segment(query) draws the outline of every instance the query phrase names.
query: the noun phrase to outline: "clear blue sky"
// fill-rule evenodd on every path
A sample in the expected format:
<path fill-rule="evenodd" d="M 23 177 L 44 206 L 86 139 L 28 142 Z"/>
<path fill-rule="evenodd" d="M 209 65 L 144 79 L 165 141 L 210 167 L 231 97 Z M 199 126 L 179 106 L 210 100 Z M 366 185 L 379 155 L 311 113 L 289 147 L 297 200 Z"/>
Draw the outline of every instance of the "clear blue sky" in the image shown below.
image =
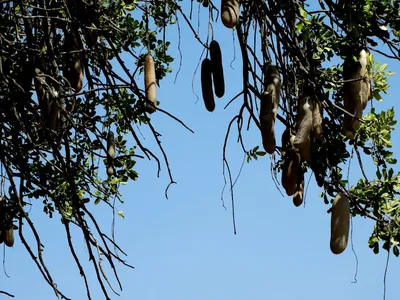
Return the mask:
<path fill-rule="evenodd" d="M 164 199 L 164 190 L 169 180 L 164 167 L 161 178 L 156 177 L 156 166 L 154 162 L 138 161 L 139 180 L 123 188 L 125 204 L 117 206 L 124 212 L 125 219 L 117 218 L 116 238 L 128 255 L 128 262 L 136 266 L 135 270 L 119 267 L 124 290 L 121 297 L 111 295 L 112 299 L 167 300 L 233 300 L 262 299 L 285 300 L 382 299 L 386 252 L 375 256 L 368 247 L 367 241 L 373 225 L 369 220 L 359 218 L 353 219 L 353 244 L 359 260 L 357 283 L 352 283 L 356 269 L 356 261 L 350 245 L 342 255 L 334 255 L 329 250 L 330 215 L 326 213 L 328 207 L 318 195 L 321 191 L 312 178 L 307 194 L 305 207 L 294 208 L 291 197 L 282 197 L 273 184 L 270 172 L 270 158 L 266 156 L 245 166 L 235 189 L 237 234 L 233 234 L 229 194 L 225 193 L 227 211 L 222 207 L 220 196 L 223 185 L 222 166 L 222 146 L 228 122 L 236 112 L 241 100 L 224 111 L 223 107 L 242 88 L 240 52 L 236 45 L 236 60 L 233 64 L 234 70 L 229 67 L 234 55 L 231 31 L 218 24 L 215 28 L 215 36 L 222 46 L 226 85 L 226 95 L 221 99 L 216 98 L 216 109 L 212 114 L 206 111 L 201 98 L 197 103 L 191 87 L 192 76 L 202 50 L 181 19 L 183 63 L 176 85 L 174 79 L 179 60 L 172 65 L 174 73 L 162 82 L 158 94 L 162 108 L 179 117 L 195 131 L 194 135 L 166 116 L 156 113 L 151 116 L 155 126 L 162 135 L 161 139 L 170 160 L 174 177 L 178 184 L 170 187 L 169 200 Z M 66 238 L 58 218 L 50 219 L 43 215 L 41 203 L 33 206 L 31 213 L 45 244 L 44 257 L 58 287 L 73 299 L 85 299 L 85 289 L 77 268 L 67 248 Z M 0 247 L 0 252 L 6 251 L 5 268 L 11 279 L 0 272 L 0 289 L 16 294 L 16 299 L 55 299 L 52 290 L 45 282 L 17 236 L 14 249 Z M 392 255 L 387 276 L 387 299 L 397 299 L 397 279 L 400 274 L 400 260 Z M 243 155 L 232 134 L 229 150 L 229 157 L 234 174 L 238 172 Z M 385 103 L 375 103 L 375 107 L 386 109 L 396 104 L 400 89 L 392 77 L 390 92 L 392 97 L 385 97 Z M 93 208 L 105 229 L 111 230 L 111 213 L 105 204 Z M 261 145 L 259 131 L 251 130 L 245 137 L 247 147 Z M 74 234 L 84 266 L 91 267 L 86 258 L 87 253 L 80 234 Z M 89 276 L 93 299 L 104 299 L 92 271 Z M 353 164 L 349 183 L 354 184 L 360 175 L 357 165 Z M 194 81 L 195 92 L 201 97 L 199 72 Z M 178 39 L 175 28 L 169 30 L 167 37 L 174 42 Z M 391 71 L 400 72 L 399 64 L 393 61 L 388 63 Z M 393 136 L 394 149 L 399 148 L 398 131 Z M 207 26 L 202 26 L 200 35 L 205 40 Z M 171 49 L 173 56 L 178 57 L 176 44 Z M 146 138 L 148 145 L 155 146 L 151 138 Z M 367 168 L 370 175 L 373 170 L 370 164 Z M 203 21 L 206 15 L 202 8 Z"/>

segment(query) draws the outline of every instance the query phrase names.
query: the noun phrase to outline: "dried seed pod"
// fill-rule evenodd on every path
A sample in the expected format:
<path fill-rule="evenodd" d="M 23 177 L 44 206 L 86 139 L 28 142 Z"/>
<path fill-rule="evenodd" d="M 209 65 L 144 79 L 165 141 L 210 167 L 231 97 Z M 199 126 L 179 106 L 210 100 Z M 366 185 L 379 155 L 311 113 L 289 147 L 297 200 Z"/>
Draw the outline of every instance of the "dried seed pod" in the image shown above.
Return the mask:
<path fill-rule="evenodd" d="M 203 7 L 208 7 L 209 5 L 209 0 L 204 0 L 202 3 Z"/>
<path fill-rule="evenodd" d="M 300 152 L 301 158 L 305 161 L 310 161 L 310 135 L 312 130 L 313 120 L 313 115 L 312 111 L 313 111 L 312 103 L 309 97 L 305 97 L 300 101 L 299 105 L 298 118 L 297 122 L 298 126 L 294 143 L 294 147 Z"/>
<path fill-rule="evenodd" d="M 343 252 L 347 246 L 349 233 L 350 217 L 350 205 L 348 197 L 344 193 L 339 193 L 333 201 L 332 205 L 331 226 L 331 230 L 330 247 L 331 251 L 335 254 L 339 254 Z"/>
<path fill-rule="evenodd" d="M 303 202 L 304 188 L 304 176 L 303 169 L 302 171 L 300 167 L 297 174 L 297 182 L 296 191 L 293 196 L 293 202 L 296 207 L 300 206 Z"/>
<path fill-rule="evenodd" d="M 360 126 L 360 120 L 362 117 L 362 110 L 366 107 L 370 94 L 370 84 L 367 78 L 363 78 L 367 75 L 367 54 L 365 50 L 361 50 L 358 55 L 358 60 L 356 63 L 351 56 L 347 58 L 343 66 L 343 79 L 348 82 L 344 82 L 344 107 L 346 111 L 355 117 L 353 117 L 345 113 L 344 118 L 344 130 L 347 138 L 352 139 Z"/>
<path fill-rule="evenodd" d="M 238 0 L 221 0 L 221 18 L 223 23 L 225 27 L 230 28 L 231 28 L 235 27 L 238 22 L 239 18 L 240 1 Z"/>
<path fill-rule="evenodd" d="M 152 103 L 146 103 L 146 112 L 151 114 L 155 112 L 155 107 L 157 103 L 156 80 L 155 65 L 153 57 L 149 54 L 145 57 L 144 74 L 145 88 L 146 98 Z"/>
<path fill-rule="evenodd" d="M 14 232 L 13 228 L 11 228 L 2 231 L 2 237 L 4 242 L 6 246 L 11 247 L 14 245 Z"/>
<path fill-rule="evenodd" d="M 72 89 L 78 92 L 82 89 L 84 76 L 84 62 L 83 49 L 80 40 L 80 35 L 73 30 L 65 33 L 64 48 L 67 53 L 64 58 L 63 72 L 63 76 L 67 79 Z"/>
<path fill-rule="evenodd" d="M 225 88 L 224 75 L 222 61 L 222 55 L 220 47 L 218 42 L 214 40 L 210 42 L 210 56 L 212 69 L 213 81 L 214 85 L 215 95 L 219 98 L 223 97 L 223 96 L 225 92 Z"/>
<path fill-rule="evenodd" d="M 0 244 L 4 243 L 2 242 L 4 241 L 2 232 L 0 230 Z"/>
<path fill-rule="evenodd" d="M 261 99 L 260 108 L 260 119 L 261 131 L 263 143 L 264 148 L 267 153 L 272 154 L 275 150 L 276 146 L 276 142 L 274 129 L 276 116 L 279 103 L 281 83 L 280 77 L 276 67 L 272 65 L 268 65 L 266 68 L 265 81 L 265 86 L 266 90 L 263 94 Z"/>
<path fill-rule="evenodd" d="M 201 70 L 201 82 L 203 99 L 205 104 L 206 109 L 210 112 L 214 111 L 215 107 L 215 105 L 212 80 L 212 71 L 211 60 L 207 58 L 205 58 L 202 63 Z"/>
<path fill-rule="evenodd" d="M 321 137 L 323 130 L 322 112 L 323 112 L 321 103 L 317 100 L 319 99 L 314 99 L 313 103 L 313 107 L 312 116 L 313 114 L 312 131 L 313 137 L 317 139 L 320 137 Z"/>
<path fill-rule="evenodd" d="M 286 193 L 288 196 L 292 196 L 296 191 L 297 181 L 297 175 L 299 166 L 301 161 L 300 154 L 294 151 L 290 151 L 288 159 L 285 164 L 282 171 L 282 185 L 285 189 Z"/>

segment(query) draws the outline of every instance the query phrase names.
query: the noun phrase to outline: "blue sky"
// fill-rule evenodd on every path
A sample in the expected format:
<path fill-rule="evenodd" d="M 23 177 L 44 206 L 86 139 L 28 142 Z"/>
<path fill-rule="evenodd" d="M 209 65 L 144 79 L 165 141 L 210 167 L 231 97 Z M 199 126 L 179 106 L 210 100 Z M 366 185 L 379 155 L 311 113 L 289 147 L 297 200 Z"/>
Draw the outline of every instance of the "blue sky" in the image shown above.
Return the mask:
<path fill-rule="evenodd" d="M 233 234 L 229 194 L 225 192 L 226 210 L 222 207 L 220 195 L 224 183 L 222 173 L 222 147 L 228 123 L 237 111 L 241 99 L 224 111 L 226 103 L 242 89 L 240 52 L 236 45 L 236 61 L 229 68 L 234 56 L 231 31 L 218 24 L 214 27 L 215 37 L 222 46 L 226 88 L 226 95 L 221 99 L 216 98 L 216 110 L 212 113 L 207 112 L 201 98 L 197 103 L 192 91 L 192 77 L 202 51 L 181 19 L 183 63 L 175 85 L 174 80 L 179 60 L 172 65 L 174 73 L 162 82 L 157 94 L 162 108 L 181 118 L 196 134 L 191 133 L 166 116 L 159 113 L 152 114 L 152 121 L 162 135 L 161 139 L 170 160 L 174 178 L 179 183 L 170 188 L 168 201 L 163 195 L 169 179 L 164 167 L 159 179 L 155 162 L 138 161 L 139 180 L 122 188 L 125 202 L 117 207 L 124 212 L 125 219 L 117 218 L 116 239 L 128 255 L 128 262 L 137 268 L 133 270 L 118 266 L 124 290 L 120 298 L 110 293 L 112 299 L 170 300 L 220 300 L 271 299 L 277 300 L 344 299 L 382 299 L 386 252 L 374 256 L 367 243 L 373 224 L 369 219 L 353 218 L 353 244 L 358 257 L 357 283 L 352 283 L 356 269 L 356 260 L 350 244 L 342 255 L 334 255 L 329 250 L 330 215 L 326 213 L 328 207 L 318 195 L 321 191 L 311 178 L 305 207 L 294 208 L 291 197 L 282 197 L 273 183 L 270 172 L 270 158 L 266 156 L 257 161 L 245 165 L 234 191 L 235 195 L 237 235 Z M 85 289 L 77 268 L 67 248 L 65 234 L 58 218 L 50 219 L 43 215 L 41 205 L 34 205 L 31 213 L 45 244 L 44 257 L 58 287 L 74 300 L 85 298 Z M 45 283 L 17 236 L 14 249 L 0 247 L 1 253 L 6 255 L 5 267 L 10 279 L 0 272 L 0 289 L 16 294 L 16 299 L 54 299 L 53 290 Z M 387 299 L 396 299 L 396 280 L 400 274 L 400 260 L 391 255 L 387 279 Z M 243 154 L 234 134 L 230 140 L 228 153 L 233 173 L 237 174 L 243 159 Z M 392 96 L 386 97 L 384 103 L 375 103 L 375 107 L 387 109 L 395 104 L 400 91 L 394 77 L 390 79 Z M 104 204 L 92 208 L 104 227 L 111 231 L 111 212 Z M 252 130 L 244 136 L 248 148 L 261 144 L 259 131 Z M 88 272 L 93 299 L 104 299 L 92 272 Z M 77 251 L 85 258 L 87 253 L 80 234 L 75 229 L 74 240 L 77 244 Z M 357 165 L 353 164 L 349 183 L 354 184 L 360 175 Z M 195 92 L 201 97 L 200 79 L 197 72 L 194 83 Z M 177 40 L 177 29 L 169 29 L 167 37 L 173 41 Z M 399 73 L 399 63 L 389 61 L 389 70 Z M 398 132 L 393 135 L 394 148 L 399 149 Z M 200 36 L 205 40 L 207 26 L 202 26 Z M 155 149 L 154 141 L 147 137 L 146 143 Z M 177 47 L 171 47 L 173 56 L 178 57 Z M 371 174 L 374 168 L 369 164 L 366 170 Z M 377 61 L 386 62 L 382 57 L 376 56 Z M 90 263 L 82 259 L 84 265 L 89 268 Z M 202 9 L 203 19 L 206 12 Z"/>

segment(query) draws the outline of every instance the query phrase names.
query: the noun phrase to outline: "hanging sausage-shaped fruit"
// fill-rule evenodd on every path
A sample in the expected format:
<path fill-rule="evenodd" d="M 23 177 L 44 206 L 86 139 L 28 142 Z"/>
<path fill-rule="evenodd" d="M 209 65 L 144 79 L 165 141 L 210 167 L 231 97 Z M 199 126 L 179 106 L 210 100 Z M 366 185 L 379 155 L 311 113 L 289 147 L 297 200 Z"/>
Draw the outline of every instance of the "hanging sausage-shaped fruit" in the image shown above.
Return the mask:
<path fill-rule="evenodd" d="M 2 237 L 4 242 L 6 246 L 11 247 L 14 245 L 14 232 L 13 228 L 9 228 L 11 229 L 6 229 L 2 231 Z"/>
<path fill-rule="evenodd" d="M 238 22 L 239 18 L 240 1 L 238 0 L 221 0 L 221 18 L 224 25 L 228 28 L 232 28 L 236 26 Z"/>
<path fill-rule="evenodd" d="M 99 30 L 98 29 L 94 23 L 91 23 L 88 29 L 87 26 L 84 30 L 86 42 L 89 48 L 92 48 L 96 46 L 99 34 Z"/>
<path fill-rule="evenodd" d="M 297 182 L 296 191 L 293 196 L 293 202 L 296 207 L 300 206 L 303 202 L 304 190 L 304 174 L 302 169 L 300 168 L 298 169 L 297 178 Z"/>
<path fill-rule="evenodd" d="M 367 75 L 367 54 L 365 50 L 361 50 L 358 54 L 358 61 L 354 61 L 351 55 L 348 56 L 343 65 L 343 78 L 345 81 L 343 90 L 344 92 L 344 108 L 349 114 L 345 113 L 344 118 L 344 130 L 345 134 L 348 139 L 353 139 L 360 126 L 360 120 L 362 117 L 362 111 L 366 108 L 368 100 L 370 96 L 370 84 Z"/>
<path fill-rule="evenodd" d="M 299 153 L 292 150 L 288 152 L 288 158 L 283 167 L 282 172 L 282 185 L 284 188 L 288 196 L 292 196 L 296 191 L 297 181 L 297 176 L 298 170 L 300 167 L 301 160 L 300 155 Z"/>
<path fill-rule="evenodd" d="M 260 106 L 260 118 L 261 132 L 264 150 L 271 155 L 275 151 L 276 145 L 275 133 L 274 129 L 277 113 L 279 102 L 280 94 L 281 82 L 278 71 L 275 66 L 271 65 L 267 65 L 265 73 L 265 90 L 261 97 Z"/>
<path fill-rule="evenodd" d="M 298 117 L 297 122 L 298 126 L 297 127 L 296 136 L 294 142 L 294 146 L 299 152 L 303 161 L 310 161 L 310 135 L 312 130 L 313 122 L 313 107 L 311 99 L 309 97 L 305 97 L 301 99 L 298 108 Z"/>
<path fill-rule="evenodd" d="M 212 73 L 214 88 L 215 95 L 219 98 L 223 97 L 225 92 L 225 88 L 224 75 L 222 61 L 222 55 L 219 43 L 217 41 L 213 40 L 210 44 L 210 57 L 212 69 Z"/>
<path fill-rule="evenodd" d="M 115 143 L 114 134 L 111 130 L 108 134 L 107 141 L 107 175 L 110 176 L 114 175 L 115 172 L 114 167 L 113 160 L 115 157 Z"/>
<path fill-rule="evenodd" d="M 213 88 L 212 77 L 212 64 L 210 59 L 206 58 L 205 58 L 202 63 L 201 68 L 201 80 L 202 94 L 206 109 L 210 112 L 213 112 L 215 108 L 215 104 Z"/>
<path fill-rule="evenodd" d="M 54 99 L 51 104 L 49 116 L 49 128 L 53 130 L 55 130 L 59 127 L 56 125 L 60 125 L 61 116 L 60 111 L 60 109 L 56 100 L 57 99 Z"/>
<path fill-rule="evenodd" d="M 84 58 L 82 50 L 82 43 L 81 45 L 79 34 L 72 29 L 68 32 L 65 32 L 64 47 L 66 54 L 64 58 L 63 72 L 63 76 L 67 79 L 71 88 L 76 92 L 78 92 L 82 89 L 84 76 Z"/>
<path fill-rule="evenodd" d="M 323 111 L 321 102 L 316 99 L 314 99 L 313 104 L 312 119 L 313 117 L 312 126 L 312 133 L 313 137 L 317 139 L 320 138 L 323 132 L 323 122 L 322 115 Z"/>
<path fill-rule="evenodd" d="M 331 229 L 330 248 L 333 254 L 340 254 L 346 249 L 348 241 L 350 221 L 350 205 L 348 197 L 343 193 L 339 193 L 334 199 L 332 204 L 331 221 Z"/>
<path fill-rule="evenodd" d="M 157 102 L 156 81 L 155 65 L 154 60 L 151 54 L 148 54 L 145 58 L 144 72 L 145 90 L 146 97 L 150 102 L 151 103 L 146 103 L 146 111 L 151 114 L 154 113 Z"/>

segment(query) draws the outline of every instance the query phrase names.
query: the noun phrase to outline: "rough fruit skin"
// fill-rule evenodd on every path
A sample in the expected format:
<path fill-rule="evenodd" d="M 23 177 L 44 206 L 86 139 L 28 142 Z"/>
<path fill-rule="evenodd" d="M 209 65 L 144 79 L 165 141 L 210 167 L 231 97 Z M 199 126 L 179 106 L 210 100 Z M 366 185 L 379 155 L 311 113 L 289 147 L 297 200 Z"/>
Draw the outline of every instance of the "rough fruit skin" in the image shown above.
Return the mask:
<path fill-rule="evenodd" d="M 367 54 L 365 50 L 361 50 L 359 54 L 359 62 L 361 67 L 360 70 L 360 77 L 367 77 L 363 78 L 360 82 L 361 103 L 362 109 L 363 110 L 366 108 L 368 101 L 370 97 L 370 83 L 369 78 L 367 78 L 368 72 L 367 67 Z"/>
<path fill-rule="evenodd" d="M 344 118 L 344 130 L 347 138 L 352 139 L 360 126 L 360 120 L 362 117 L 362 111 L 366 108 L 368 100 L 370 96 L 370 83 L 367 78 L 364 78 L 359 80 L 347 82 L 344 83 L 344 109 L 354 116 L 355 118 L 345 113 Z M 343 68 L 343 80 L 354 80 L 363 77 L 367 75 L 367 54 L 365 50 L 361 50 L 358 55 L 358 62 L 352 61 L 351 55 L 345 62 Z"/>
<path fill-rule="evenodd" d="M 330 248 L 333 254 L 339 254 L 343 252 L 346 248 L 348 242 L 350 219 L 350 205 L 348 197 L 344 193 L 339 193 L 333 201 L 332 206 L 331 225 L 331 229 Z"/>
<path fill-rule="evenodd" d="M 294 147 L 300 152 L 301 158 L 305 161 L 310 161 L 310 135 L 312 130 L 313 120 L 313 115 L 312 111 L 313 111 L 312 103 L 309 97 L 304 97 L 301 101 L 299 105 L 298 120 L 298 126 L 294 143 Z"/>
<path fill-rule="evenodd" d="M 238 22 L 239 16 L 239 11 L 240 1 L 238 0 L 221 0 L 221 17 L 223 25 L 228 28 L 232 28 L 236 26 Z"/>
<path fill-rule="evenodd" d="M 153 105 L 153 106 L 147 102 L 146 107 L 146 111 L 151 114 L 155 111 L 155 107 L 157 104 L 156 82 L 155 65 L 153 57 L 149 53 L 145 58 L 144 72 L 145 90 L 146 97 Z"/>
<path fill-rule="evenodd" d="M 223 97 L 225 92 L 225 88 L 224 75 L 222 61 L 222 53 L 218 42 L 214 40 L 210 42 L 210 56 L 212 67 L 212 71 L 214 87 L 215 95 L 219 98 Z"/>
<path fill-rule="evenodd" d="M 275 150 L 276 146 L 276 142 L 274 128 L 279 102 L 280 96 L 281 81 L 276 67 L 272 65 L 268 65 L 266 69 L 265 80 L 265 91 L 261 97 L 260 110 L 260 119 L 261 131 L 263 143 L 264 148 L 267 153 L 272 154 Z"/>
<path fill-rule="evenodd" d="M 313 124 L 312 131 L 313 137 L 318 139 L 322 135 L 323 131 L 322 111 L 322 106 L 320 102 L 316 99 L 314 99 L 313 104 L 313 109 L 312 114 L 313 112 Z"/>
<path fill-rule="evenodd" d="M 72 88 L 77 92 L 78 92 L 82 89 L 84 76 L 84 57 L 82 51 L 70 53 L 68 52 L 82 50 L 82 47 L 80 47 L 79 39 L 79 35 L 72 30 L 65 34 L 64 48 L 67 53 L 64 59 L 63 71 L 63 75 L 68 81 Z"/>
<path fill-rule="evenodd" d="M 203 99 L 205 104 L 206 109 L 210 112 L 214 111 L 215 107 L 215 105 L 212 80 L 212 64 L 210 59 L 206 58 L 205 58 L 202 63 L 201 70 L 201 82 Z"/>
<path fill-rule="evenodd" d="M 2 237 L 6 246 L 11 247 L 14 245 L 14 231 L 11 227 L 11 229 L 4 230 L 2 233 Z"/>

